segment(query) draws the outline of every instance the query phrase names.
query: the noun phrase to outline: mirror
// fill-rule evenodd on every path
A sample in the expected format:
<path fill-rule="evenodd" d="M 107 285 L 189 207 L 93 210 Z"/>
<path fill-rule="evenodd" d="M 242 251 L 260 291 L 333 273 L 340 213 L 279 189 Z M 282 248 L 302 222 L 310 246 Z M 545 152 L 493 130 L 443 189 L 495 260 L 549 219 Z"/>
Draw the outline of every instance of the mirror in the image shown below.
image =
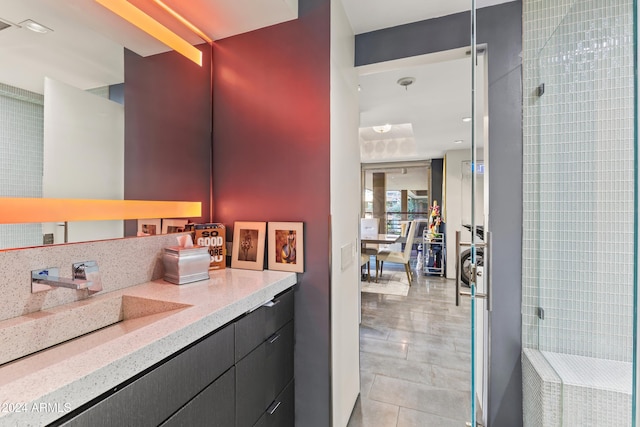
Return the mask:
<path fill-rule="evenodd" d="M 125 39 L 129 30 L 121 30 L 122 23 L 94 2 L 80 1 L 25 0 L 18 2 L 2 1 L 0 12 L 0 57 L 4 58 L 0 71 L 0 112 L 2 132 L 0 136 L 3 164 L 0 174 L 0 197 L 82 198 L 115 200 L 124 198 L 124 96 L 123 91 L 125 50 L 122 44 L 111 39 Z M 124 237 L 124 221 L 84 221 L 80 222 L 33 224 L 0 224 L 0 249 Z M 39 23 L 47 32 L 29 31 L 29 21 Z M 157 53 L 152 41 L 145 54 Z M 134 37 L 131 43 L 139 50 L 138 40 Z M 160 51 L 169 50 L 160 45 Z"/>
<path fill-rule="evenodd" d="M 25 124 L 25 117 L 44 108 L 44 76 L 95 95 L 121 101 L 126 98 L 124 162 L 125 185 L 124 198 L 131 200 L 177 200 L 202 202 L 202 216 L 194 221 L 207 221 L 211 216 L 211 96 L 210 51 L 206 45 L 198 46 L 203 52 L 205 66 L 199 67 L 133 26 L 92 0 L 0 0 L 0 108 L 19 114 L 0 122 L 0 160 L 2 173 L 12 164 L 14 175 L 0 177 L 0 197 L 42 197 L 42 180 L 46 158 L 44 151 L 44 124 Z M 170 7 L 188 17 L 215 40 L 298 18 L 297 0 L 264 0 L 252 6 L 249 14 L 243 1 L 219 0 L 213 6 L 209 0 L 164 0 Z M 42 244 L 42 224 L 0 225 L 0 248 L 32 246 Z M 195 46 L 203 42 L 192 32 L 157 8 L 146 12 Z M 62 159 L 74 159 L 69 169 L 79 168 L 80 163 L 90 165 L 97 160 L 76 153 L 57 153 Z M 27 29 L 27 20 L 33 20 L 52 31 L 38 34 Z M 125 221 L 125 235 L 135 235 L 138 228 L 135 222 Z M 152 2 L 130 0 L 137 8 L 153 8 Z M 41 157 L 35 166 L 26 166 L 31 157 Z M 70 120 L 80 127 L 85 126 L 87 120 Z M 18 138 L 36 140 L 28 144 Z M 84 179 L 79 172 L 76 181 Z"/>

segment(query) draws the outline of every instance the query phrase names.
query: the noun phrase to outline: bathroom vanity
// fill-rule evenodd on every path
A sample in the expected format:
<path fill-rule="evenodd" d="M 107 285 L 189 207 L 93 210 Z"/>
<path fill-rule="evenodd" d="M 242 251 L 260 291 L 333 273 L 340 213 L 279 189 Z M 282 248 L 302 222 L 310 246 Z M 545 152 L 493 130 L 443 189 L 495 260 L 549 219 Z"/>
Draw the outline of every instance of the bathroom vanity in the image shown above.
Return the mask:
<path fill-rule="evenodd" d="M 123 301 L 122 311 L 129 312 L 119 322 L 28 356 L 0 366 L 0 401 L 4 405 L 0 414 L 0 425 L 34 425 L 95 426 L 121 425 L 154 426 L 202 425 L 211 426 L 294 426 L 294 420 L 294 297 L 293 287 L 297 279 L 294 273 L 226 269 L 212 272 L 209 280 L 183 285 L 174 285 L 163 280 L 157 280 L 72 303 L 45 312 L 53 321 L 69 313 L 92 313 L 92 317 L 99 317 L 103 306 L 112 300 Z M 76 324 L 86 321 L 79 317 Z"/>

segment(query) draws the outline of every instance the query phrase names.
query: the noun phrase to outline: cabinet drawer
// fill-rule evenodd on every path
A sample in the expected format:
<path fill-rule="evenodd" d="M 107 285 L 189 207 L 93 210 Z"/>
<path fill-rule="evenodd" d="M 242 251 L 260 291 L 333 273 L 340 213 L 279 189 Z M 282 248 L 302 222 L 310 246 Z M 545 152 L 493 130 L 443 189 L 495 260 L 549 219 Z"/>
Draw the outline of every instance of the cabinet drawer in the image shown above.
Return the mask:
<path fill-rule="evenodd" d="M 235 368 L 232 368 L 210 385 L 165 422 L 161 427 L 178 427 L 182 426 L 197 427 L 227 427 L 235 425 Z"/>
<path fill-rule="evenodd" d="M 244 357 L 263 342 L 267 338 L 289 321 L 293 319 L 294 311 L 293 290 L 291 289 L 277 296 L 270 302 L 249 313 L 235 322 L 236 334 L 235 360 L 238 361 Z"/>
<path fill-rule="evenodd" d="M 179 409 L 233 365 L 234 327 L 229 325 L 172 358 L 148 373 L 102 400 L 64 424 L 64 426 L 90 426 L 94 427 L 119 425 L 156 426 L 162 422 Z"/>
<path fill-rule="evenodd" d="M 254 427 L 293 427 L 295 422 L 295 403 L 294 380 L 291 380 L 284 390 L 277 397 L 257 422 Z"/>
<path fill-rule="evenodd" d="M 266 401 L 268 405 L 272 402 L 290 381 L 294 375 L 294 322 L 291 321 L 265 341 L 265 351 L 266 357 L 265 366 L 267 370 Z"/>
<path fill-rule="evenodd" d="M 240 427 L 252 426 L 260 417 L 286 385 L 293 379 L 293 355 L 294 323 L 291 321 L 287 324 L 236 364 L 236 425 Z"/>

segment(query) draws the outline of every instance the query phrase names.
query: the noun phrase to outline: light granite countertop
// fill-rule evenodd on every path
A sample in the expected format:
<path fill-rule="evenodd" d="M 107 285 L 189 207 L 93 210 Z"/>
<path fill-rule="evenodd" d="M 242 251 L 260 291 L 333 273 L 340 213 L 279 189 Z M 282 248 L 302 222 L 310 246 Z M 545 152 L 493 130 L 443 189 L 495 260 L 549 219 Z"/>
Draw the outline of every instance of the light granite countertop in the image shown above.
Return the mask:
<path fill-rule="evenodd" d="M 49 311 L 58 312 L 75 308 L 80 305 L 95 304 L 96 300 L 118 298 L 125 296 L 157 300 L 173 304 L 183 304 L 187 307 L 125 321 L 40 352 L 0 366 L 0 426 L 41 426 L 52 422 L 153 365 L 246 312 L 270 300 L 277 294 L 296 284 L 296 273 L 228 269 L 211 272 L 209 280 L 176 286 L 162 279 L 104 294 L 97 294 L 86 300 L 68 304 Z M 64 288 L 48 292 L 68 292 Z M 80 325 L 84 320 L 80 318 L 76 320 Z"/>

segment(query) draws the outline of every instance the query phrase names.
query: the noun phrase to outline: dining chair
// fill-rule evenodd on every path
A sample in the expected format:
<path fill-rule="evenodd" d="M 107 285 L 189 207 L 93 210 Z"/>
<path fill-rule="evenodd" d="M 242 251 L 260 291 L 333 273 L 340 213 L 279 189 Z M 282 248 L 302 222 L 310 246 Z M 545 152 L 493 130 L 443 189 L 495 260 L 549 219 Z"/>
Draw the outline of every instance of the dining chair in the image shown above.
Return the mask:
<path fill-rule="evenodd" d="M 370 255 L 361 254 L 361 267 L 367 266 L 367 278 L 368 282 L 371 282 L 371 278 L 370 269 L 371 271 L 370 262 Z"/>
<path fill-rule="evenodd" d="M 361 218 L 360 223 L 360 236 L 377 236 L 379 232 L 379 218 Z M 374 244 L 365 244 L 367 245 L 362 245 L 361 254 L 364 258 L 365 255 L 369 260 L 367 264 L 368 268 L 368 277 L 370 282 L 370 256 L 376 256 L 376 282 L 378 277 L 378 271 L 377 267 L 378 263 L 377 256 L 379 249 L 378 245 Z"/>
<path fill-rule="evenodd" d="M 410 287 L 412 283 L 412 275 L 409 263 L 417 224 L 417 221 L 412 221 L 409 227 L 406 240 L 404 251 L 399 251 L 379 250 L 377 254 L 377 261 L 379 261 L 380 271 L 379 273 L 381 277 L 384 262 L 404 264 Z M 376 280 L 378 276 L 378 272 L 376 270 Z"/>

